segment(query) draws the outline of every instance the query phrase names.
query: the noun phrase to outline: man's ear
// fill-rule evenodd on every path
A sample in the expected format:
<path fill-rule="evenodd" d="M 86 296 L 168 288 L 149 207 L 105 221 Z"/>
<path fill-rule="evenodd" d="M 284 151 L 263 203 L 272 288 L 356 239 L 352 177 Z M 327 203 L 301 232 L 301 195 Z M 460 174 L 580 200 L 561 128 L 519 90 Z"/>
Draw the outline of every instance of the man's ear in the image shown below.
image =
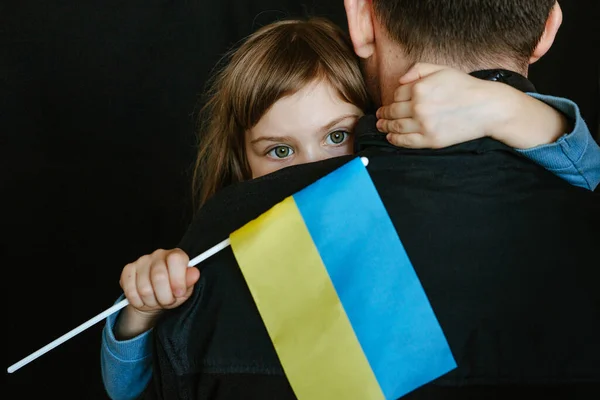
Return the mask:
<path fill-rule="evenodd" d="M 548 16 L 542 36 L 530 58 L 529 63 L 532 64 L 537 61 L 543 56 L 544 56 L 551 47 L 562 22 L 563 17 L 561 8 L 558 2 L 556 2 Z"/>
<path fill-rule="evenodd" d="M 361 58 L 368 58 L 375 52 L 375 40 L 374 33 L 372 0 L 344 0 L 344 4 L 346 12 L 350 36 L 356 54 Z"/>

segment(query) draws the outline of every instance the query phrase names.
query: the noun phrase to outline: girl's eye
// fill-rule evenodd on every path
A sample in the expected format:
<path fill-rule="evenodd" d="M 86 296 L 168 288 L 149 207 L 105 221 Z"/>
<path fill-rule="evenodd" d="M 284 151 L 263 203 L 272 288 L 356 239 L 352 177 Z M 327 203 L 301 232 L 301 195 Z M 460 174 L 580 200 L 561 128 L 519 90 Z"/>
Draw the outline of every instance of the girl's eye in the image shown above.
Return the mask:
<path fill-rule="evenodd" d="M 338 145 L 344 142 L 348 139 L 349 135 L 349 133 L 345 131 L 335 131 L 327 135 L 326 139 L 326 143 L 330 145 Z"/>
<path fill-rule="evenodd" d="M 281 159 L 286 158 L 294 154 L 294 150 L 291 147 L 287 146 L 277 146 L 273 148 L 266 154 L 269 156 L 275 158 Z"/>

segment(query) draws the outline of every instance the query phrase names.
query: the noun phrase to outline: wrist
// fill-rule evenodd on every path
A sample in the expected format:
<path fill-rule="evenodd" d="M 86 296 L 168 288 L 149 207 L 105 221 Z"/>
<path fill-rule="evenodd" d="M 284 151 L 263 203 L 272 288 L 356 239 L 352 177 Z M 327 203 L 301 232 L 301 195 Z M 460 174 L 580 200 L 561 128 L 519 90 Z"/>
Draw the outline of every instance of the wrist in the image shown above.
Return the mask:
<path fill-rule="evenodd" d="M 495 121 L 494 126 L 490 126 L 489 136 L 513 148 L 520 149 L 525 149 L 553 143 L 568 131 L 569 123 L 566 117 L 560 112 L 547 104 L 509 86 L 500 83 L 497 108 L 498 117 Z"/>
<path fill-rule="evenodd" d="M 507 126 L 510 124 L 513 117 L 517 112 L 517 108 L 514 104 L 514 98 L 511 103 L 511 88 L 503 84 L 497 82 L 482 80 L 477 80 L 480 87 L 479 95 L 477 97 L 477 102 L 480 106 L 479 114 L 484 117 L 482 118 L 484 136 L 489 137 L 502 142 L 506 141 L 507 131 Z"/>
<path fill-rule="evenodd" d="M 147 311 L 140 310 L 132 306 L 128 306 L 129 310 L 131 314 L 135 315 L 135 318 L 139 319 L 140 321 L 153 322 L 162 314 L 163 310 L 161 309 L 157 310 Z"/>
<path fill-rule="evenodd" d="M 158 318 L 162 312 L 162 310 L 152 311 L 142 311 L 137 309 L 130 305 L 128 305 L 119 315 L 115 323 L 113 330 L 114 335 L 117 340 L 127 340 L 135 337 L 153 328 Z"/>
<path fill-rule="evenodd" d="M 519 120 L 523 113 L 522 106 L 523 96 L 528 96 L 503 83 L 497 82 L 486 82 L 489 84 L 490 92 L 494 94 L 495 101 L 493 102 L 494 114 L 490 119 L 490 123 L 488 126 L 488 136 L 509 146 L 514 147 L 517 138 L 523 134 L 518 126 Z"/>

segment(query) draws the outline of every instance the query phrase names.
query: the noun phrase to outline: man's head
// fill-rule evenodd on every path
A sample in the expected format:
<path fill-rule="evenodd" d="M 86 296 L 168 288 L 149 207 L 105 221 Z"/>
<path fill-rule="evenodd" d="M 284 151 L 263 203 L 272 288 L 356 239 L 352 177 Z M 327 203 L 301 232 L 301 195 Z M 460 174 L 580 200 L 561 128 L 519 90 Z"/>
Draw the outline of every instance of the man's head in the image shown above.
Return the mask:
<path fill-rule="evenodd" d="M 536 61 L 549 50 L 562 21 L 562 11 L 555 0 L 345 0 L 345 5 L 349 29 L 355 51 L 364 61 L 365 74 L 373 98 L 384 104 L 391 102 L 391 95 L 397 84 L 398 78 L 416 62 L 425 62 L 448 65 L 469 72 L 480 69 L 501 68 L 512 70 L 527 75 L 528 65 Z"/>

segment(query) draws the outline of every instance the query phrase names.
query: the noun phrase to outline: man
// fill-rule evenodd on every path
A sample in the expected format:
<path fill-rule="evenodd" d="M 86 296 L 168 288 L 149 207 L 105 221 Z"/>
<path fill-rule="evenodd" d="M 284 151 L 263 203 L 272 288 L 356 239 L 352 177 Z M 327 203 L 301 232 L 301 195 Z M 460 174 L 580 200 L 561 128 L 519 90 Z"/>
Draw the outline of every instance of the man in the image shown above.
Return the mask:
<path fill-rule="evenodd" d="M 384 145 L 366 146 L 360 154 L 370 157 L 369 171 L 426 292 L 458 364 L 456 369 L 405 397 L 409 399 L 510 398 L 523 394 L 533 397 L 557 394 L 569 399 L 597 397 L 600 392 L 600 316 L 600 270 L 592 263 L 599 242 L 600 204 L 597 194 L 572 186 L 524 158 L 510 148 L 490 139 L 480 139 L 436 150 L 392 149 Z M 391 103 L 399 80 L 416 61 L 443 64 L 471 72 L 494 69 L 500 78 L 510 70 L 513 84 L 528 87 L 527 66 L 548 51 L 561 22 L 561 8 L 551 0 L 426 1 L 422 0 L 345 0 L 349 29 L 356 52 L 363 60 L 372 96 L 384 106 Z M 165 314 L 155 329 L 155 377 L 147 392 L 147 398 L 248 399 L 260 398 L 293 399 L 293 394 L 231 251 L 226 249 L 203 263 L 201 280 L 187 303 Z M 180 246 L 190 257 L 201 253 L 284 198 L 348 161 L 341 158 L 288 168 L 268 176 L 226 188 L 203 207 Z M 393 140 L 416 140 L 410 125 L 411 110 L 392 110 L 383 108 L 380 114 L 403 113 L 408 123 L 388 129 L 400 134 Z"/>

